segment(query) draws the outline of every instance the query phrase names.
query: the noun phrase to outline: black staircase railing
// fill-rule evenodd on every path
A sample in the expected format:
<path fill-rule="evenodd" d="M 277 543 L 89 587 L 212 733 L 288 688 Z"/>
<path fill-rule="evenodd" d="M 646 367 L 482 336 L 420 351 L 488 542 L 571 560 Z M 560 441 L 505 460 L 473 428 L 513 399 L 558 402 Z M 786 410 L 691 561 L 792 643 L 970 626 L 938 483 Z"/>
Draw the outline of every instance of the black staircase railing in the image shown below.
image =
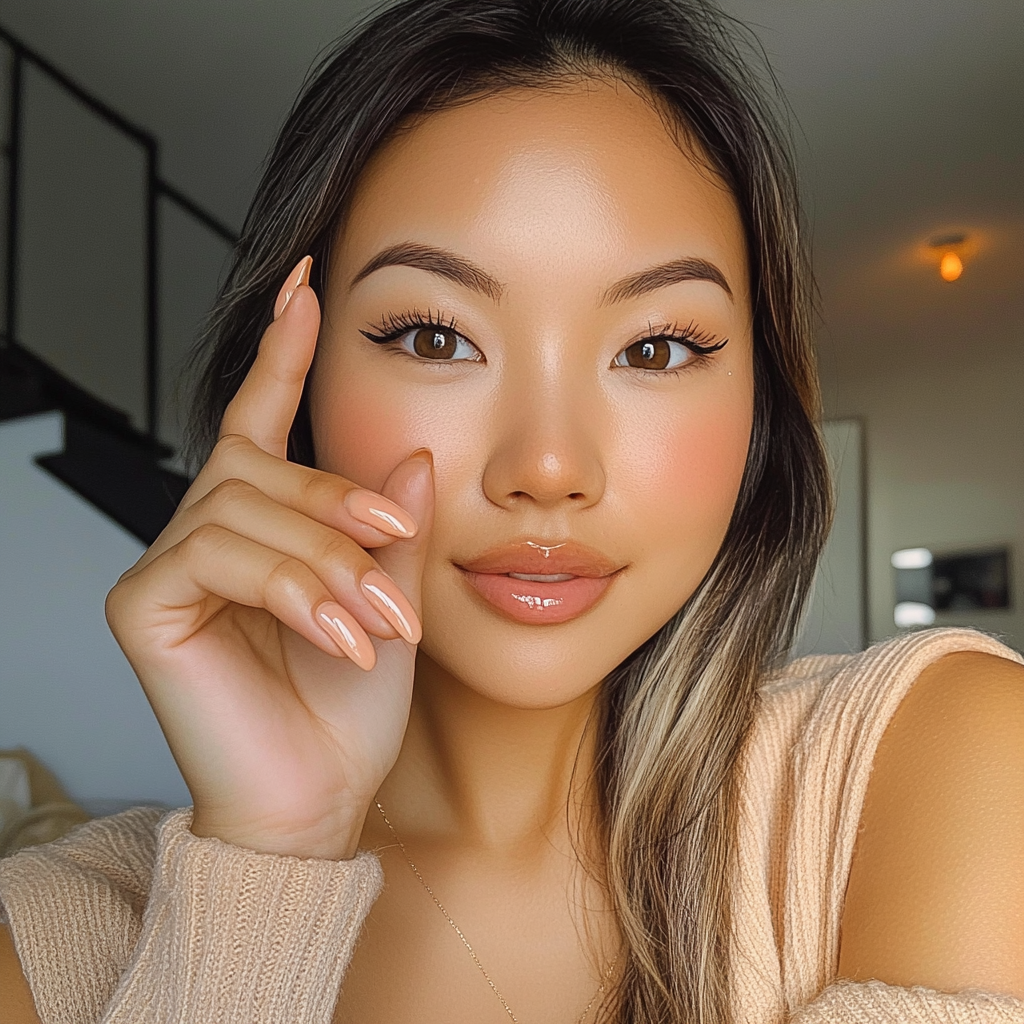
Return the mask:
<path fill-rule="evenodd" d="M 168 519 L 187 484 L 184 478 L 156 464 L 173 452 L 158 436 L 160 417 L 160 248 L 158 202 L 164 198 L 231 247 L 237 239 L 231 229 L 161 177 L 158 139 L 96 97 L 0 25 L 0 39 L 10 50 L 8 136 L 6 143 L 7 186 L 4 325 L 0 334 L 0 367 L 4 375 L 0 396 L 15 413 L 48 407 L 63 408 L 68 414 L 66 452 L 39 458 L 38 462 L 146 542 L 151 542 Z M 19 222 L 25 116 L 25 69 L 31 65 L 102 120 L 139 145 L 145 153 L 144 399 L 143 430 L 132 425 L 127 414 L 105 403 L 19 342 L 19 249 L 22 226 Z"/>

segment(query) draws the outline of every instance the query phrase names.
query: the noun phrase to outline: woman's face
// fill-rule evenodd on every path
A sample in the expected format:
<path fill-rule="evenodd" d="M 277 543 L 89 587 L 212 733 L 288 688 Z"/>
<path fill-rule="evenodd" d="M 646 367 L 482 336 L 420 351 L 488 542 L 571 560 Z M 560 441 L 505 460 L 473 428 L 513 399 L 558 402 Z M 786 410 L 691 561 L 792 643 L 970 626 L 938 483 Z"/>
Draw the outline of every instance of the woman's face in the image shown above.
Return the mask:
<path fill-rule="evenodd" d="M 584 694 L 667 621 L 693 593 L 720 548 L 736 500 L 748 449 L 753 409 L 752 326 L 744 234 L 733 196 L 678 146 L 651 105 L 622 83 L 590 81 L 556 88 L 511 90 L 425 117 L 381 149 L 364 172 L 331 257 L 322 330 L 311 385 L 312 422 L 319 466 L 377 490 L 395 466 L 417 448 L 430 448 L 435 464 L 436 512 L 423 583 L 424 656 L 462 684 L 493 700 L 523 708 L 559 707 Z"/>

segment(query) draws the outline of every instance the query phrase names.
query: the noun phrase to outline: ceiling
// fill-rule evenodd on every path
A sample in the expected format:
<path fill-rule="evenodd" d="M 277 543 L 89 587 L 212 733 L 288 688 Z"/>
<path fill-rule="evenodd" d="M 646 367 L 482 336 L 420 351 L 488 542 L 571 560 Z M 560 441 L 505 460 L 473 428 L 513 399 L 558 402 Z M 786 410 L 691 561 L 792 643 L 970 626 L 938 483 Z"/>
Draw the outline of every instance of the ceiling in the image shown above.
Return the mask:
<path fill-rule="evenodd" d="M 851 371 L 878 352 L 871 339 L 898 331 L 921 337 L 942 333 L 956 339 L 983 317 L 1002 325 L 996 333 L 1020 344 L 1024 313 L 1024 18 L 1017 0 L 726 0 L 725 7 L 756 29 L 790 101 L 823 301 L 826 336 Z M 240 224 L 265 153 L 316 53 L 370 4 L 362 0 L 5 0 L 0 22 L 91 90 L 157 135 L 163 145 L 164 177 L 232 225 Z M 973 287 L 950 306 L 937 275 L 924 269 L 914 251 L 933 234 L 949 229 L 970 231 L 981 241 Z"/>

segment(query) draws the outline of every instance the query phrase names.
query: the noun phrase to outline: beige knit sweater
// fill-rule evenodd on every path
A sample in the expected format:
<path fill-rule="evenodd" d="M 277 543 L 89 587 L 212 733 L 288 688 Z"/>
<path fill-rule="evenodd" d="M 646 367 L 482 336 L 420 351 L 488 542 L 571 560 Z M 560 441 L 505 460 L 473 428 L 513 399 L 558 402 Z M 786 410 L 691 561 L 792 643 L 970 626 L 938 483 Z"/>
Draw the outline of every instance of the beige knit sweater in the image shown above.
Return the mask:
<path fill-rule="evenodd" d="M 347 863 L 259 854 L 189 833 L 191 810 L 136 809 L 81 825 L 67 836 L 0 861 L 0 896 L 42 1024 L 329 1024 L 344 973 L 363 921 L 384 881 L 378 859 L 366 851 Z M 839 924 L 860 813 L 875 749 L 896 707 L 923 668 L 946 653 L 974 649 L 1021 661 L 1021 656 L 982 634 L 966 630 L 931 630 L 890 641 L 857 655 L 802 658 L 764 683 L 757 722 L 745 754 L 733 951 L 735 1015 L 741 1024 L 859 1024 L 863 1022 L 921 1022 L 925 1024 L 1024 1024 L 1024 1000 L 972 990 L 959 993 L 837 980 Z"/>

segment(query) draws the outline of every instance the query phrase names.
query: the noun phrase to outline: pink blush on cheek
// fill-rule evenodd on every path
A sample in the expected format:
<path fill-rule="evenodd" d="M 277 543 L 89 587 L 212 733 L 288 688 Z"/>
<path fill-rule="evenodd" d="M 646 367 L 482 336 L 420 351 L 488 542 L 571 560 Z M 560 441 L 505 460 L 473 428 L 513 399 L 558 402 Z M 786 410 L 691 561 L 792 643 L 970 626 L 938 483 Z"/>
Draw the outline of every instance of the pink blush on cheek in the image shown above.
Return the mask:
<path fill-rule="evenodd" d="M 393 410 L 395 405 L 383 396 L 349 392 L 314 418 L 318 468 L 337 474 L 362 486 L 378 492 L 394 468 L 417 448 L 423 445 L 413 420 L 390 411 L 382 416 L 382 410 Z"/>
<path fill-rule="evenodd" d="M 650 537 L 655 545 L 692 544 L 698 536 L 722 538 L 731 517 L 742 479 L 750 437 L 749 418 L 737 410 L 724 410 L 699 417 L 688 416 L 683 423 L 668 424 L 646 448 L 651 457 L 634 460 L 632 472 L 635 500 L 644 507 L 643 518 L 655 528 Z M 689 543 L 682 537 L 671 539 L 680 528 L 691 537 Z"/>

